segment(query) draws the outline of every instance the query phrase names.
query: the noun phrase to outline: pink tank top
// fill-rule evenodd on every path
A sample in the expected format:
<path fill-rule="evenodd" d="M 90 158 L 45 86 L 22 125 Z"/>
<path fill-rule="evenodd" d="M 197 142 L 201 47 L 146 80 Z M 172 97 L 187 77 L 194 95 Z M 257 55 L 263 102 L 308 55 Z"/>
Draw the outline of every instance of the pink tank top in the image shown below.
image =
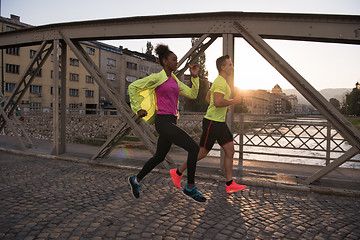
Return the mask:
<path fill-rule="evenodd" d="M 177 81 L 173 78 L 171 77 L 155 89 L 156 96 L 157 100 L 157 108 L 158 106 L 157 114 L 178 116 L 178 110 L 177 112 L 179 93 L 179 87 Z"/>

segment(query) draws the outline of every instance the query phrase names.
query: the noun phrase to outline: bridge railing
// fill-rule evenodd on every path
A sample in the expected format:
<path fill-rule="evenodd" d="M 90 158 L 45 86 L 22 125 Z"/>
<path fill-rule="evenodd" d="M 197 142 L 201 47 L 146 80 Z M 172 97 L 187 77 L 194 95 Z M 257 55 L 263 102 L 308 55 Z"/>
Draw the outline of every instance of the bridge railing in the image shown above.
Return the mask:
<path fill-rule="evenodd" d="M 347 151 L 351 147 L 347 141 L 335 130 L 327 120 L 318 116 L 298 117 L 291 115 L 267 115 L 237 114 L 234 118 L 233 130 L 235 143 L 235 159 L 239 160 L 240 165 L 242 160 L 254 160 L 278 162 L 302 164 L 315 165 L 327 165 Z M 201 120 L 204 115 L 190 115 L 181 116 L 179 123 L 198 143 L 201 135 Z M 360 168 L 360 154 L 353 158 L 342 165 L 341 167 Z M 220 156 L 220 146 L 216 144 L 210 154 L 211 156 Z"/>
<path fill-rule="evenodd" d="M 324 166 L 340 156 L 351 147 L 347 141 L 331 126 L 327 120 L 320 117 L 313 116 L 309 117 L 296 117 L 292 115 L 267 115 L 235 114 L 233 129 L 235 144 L 235 159 L 240 165 L 242 160 L 254 160 L 315 165 L 320 165 Z M 122 116 L 109 114 L 105 115 L 93 114 L 89 115 L 73 113 L 69 112 L 67 116 L 67 142 L 77 142 L 90 143 L 97 142 L 101 145 L 124 120 Z M 30 137 L 42 139 L 52 140 L 52 112 L 33 111 L 24 113 L 23 125 Z M 202 131 L 202 119 L 205 113 L 182 113 L 177 124 L 183 129 L 198 143 L 200 139 Z M 360 168 L 360 155 L 357 155 L 341 166 L 343 167 Z M 128 144 L 140 146 L 141 142 L 132 132 L 125 141 L 130 141 Z M 209 154 L 212 156 L 220 156 L 220 146 L 215 144 L 214 148 Z M 148 125 L 152 132 L 156 132 L 153 125 Z M 13 134 L 5 128 L 4 134 Z"/>

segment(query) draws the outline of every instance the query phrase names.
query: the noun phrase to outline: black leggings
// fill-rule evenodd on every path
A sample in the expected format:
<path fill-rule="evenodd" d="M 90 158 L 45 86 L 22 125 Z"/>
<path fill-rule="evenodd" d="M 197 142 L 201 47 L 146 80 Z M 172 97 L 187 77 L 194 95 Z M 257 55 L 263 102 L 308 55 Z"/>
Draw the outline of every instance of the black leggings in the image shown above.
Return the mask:
<path fill-rule="evenodd" d="M 194 184 L 194 179 L 196 168 L 199 147 L 193 139 L 183 130 L 176 126 L 177 117 L 172 115 L 157 115 L 155 121 L 155 127 L 159 135 L 156 152 L 154 156 L 147 161 L 139 173 L 138 172 L 137 179 L 140 181 L 153 169 L 160 163 L 164 160 L 171 147 L 172 143 L 184 149 L 188 152 L 187 165 L 187 178 L 188 184 Z"/>

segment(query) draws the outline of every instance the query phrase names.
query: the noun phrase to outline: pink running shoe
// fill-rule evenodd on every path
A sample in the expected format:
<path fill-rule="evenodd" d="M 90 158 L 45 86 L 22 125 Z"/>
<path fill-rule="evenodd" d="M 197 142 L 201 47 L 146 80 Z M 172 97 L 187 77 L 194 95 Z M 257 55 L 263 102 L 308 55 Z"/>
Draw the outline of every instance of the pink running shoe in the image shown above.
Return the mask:
<path fill-rule="evenodd" d="M 174 184 L 177 188 L 181 188 L 181 178 L 183 175 L 180 176 L 176 173 L 177 169 L 171 169 L 170 172 L 171 177 Z"/>
<path fill-rule="evenodd" d="M 227 186 L 226 184 L 226 191 L 227 193 L 231 193 L 243 190 L 247 188 L 248 187 L 244 185 L 240 185 L 236 183 L 235 182 L 234 180 L 230 186 Z"/>

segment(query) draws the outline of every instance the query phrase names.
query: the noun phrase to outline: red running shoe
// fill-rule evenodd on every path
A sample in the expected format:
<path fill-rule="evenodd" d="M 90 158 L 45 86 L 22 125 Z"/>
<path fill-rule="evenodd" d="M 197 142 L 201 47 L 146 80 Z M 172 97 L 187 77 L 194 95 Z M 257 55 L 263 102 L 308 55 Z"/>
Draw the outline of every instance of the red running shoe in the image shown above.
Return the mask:
<path fill-rule="evenodd" d="M 227 186 L 226 184 L 226 191 L 227 193 L 231 193 L 243 190 L 247 188 L 248 187 L 244 185 L 240 185 L 236 183 L 235 182 L 234 180 L 230 186 Z"/>
<path fill-rule="evenodd" d="M 174 184 L 177 188 L 181 188 L 181 178 L 183 175 L 180 176 L 176 173 L 177 169 L 171 169 L 170 172 L 171 177 Z"/>

